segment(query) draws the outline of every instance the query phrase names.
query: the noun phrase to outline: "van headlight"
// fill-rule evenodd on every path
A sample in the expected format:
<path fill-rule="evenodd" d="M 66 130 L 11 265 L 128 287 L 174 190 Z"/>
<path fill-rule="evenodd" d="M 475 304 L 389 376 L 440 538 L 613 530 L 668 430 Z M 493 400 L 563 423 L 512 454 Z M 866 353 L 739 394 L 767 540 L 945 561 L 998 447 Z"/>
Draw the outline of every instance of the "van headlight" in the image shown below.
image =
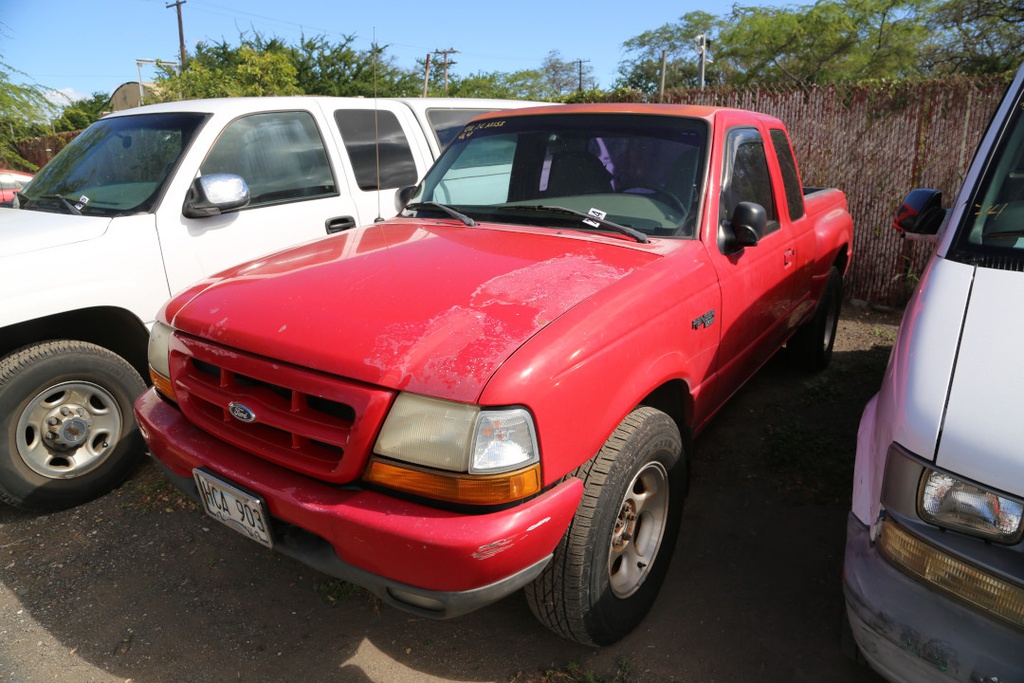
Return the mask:
<path fill-rule="evenodd" d="M 474 504 L 499 504 L 514 501 L 539 492 L 541 484 L 538 447 L 534 421 L 529 411 L 520 407 L 490 409 L 402 392 L 397 398 L 384 423 L 374 449 L 375 456 L 363 477 L 368 481 L 437 499 Z"/>
<path fill-rule="evenodd" d="M 921 479 L 918 498 L 918 512 L 922 519 L 938 526 L 1006 544 L 1016 543 L 1022 536 L 1024 513 L 1024 505 L 1020 500 L 1015 500 L 936 470 L 925 469 Z"/>

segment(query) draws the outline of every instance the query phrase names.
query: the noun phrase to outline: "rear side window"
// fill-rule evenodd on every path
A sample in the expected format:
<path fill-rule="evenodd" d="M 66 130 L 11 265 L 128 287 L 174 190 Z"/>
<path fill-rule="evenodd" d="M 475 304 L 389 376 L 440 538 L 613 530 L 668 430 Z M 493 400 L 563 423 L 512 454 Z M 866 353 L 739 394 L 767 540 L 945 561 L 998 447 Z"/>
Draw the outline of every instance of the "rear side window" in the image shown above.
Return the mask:
<path fill-rule="evenodd" d="M 779 228 L 763 140 L 758 130 L 751 128 L 737 128 L 728 132 L 726 143 L 727 158 L 724 170 L 721 194 L 720 220 L 728 220 L 740 202 L 753 202 L 761 205 L 766 211 L 768 221 L 766 232 L 770 232 Z"/>
<path fill-rule="evenodd" d="M 456 136 L 466 123 L 478 115 L 492 111 L 491 109 L 429 109 L 425 114 L 441 149 L 445 148 Z"/>
<path fill-rule="evenodd" d="M 778 129 L 772 129 L 770 133 L 777 158 L 781 171 L 790 220 L 796 220 L 804 215 L 804 207 L 803 190 L 801 186 L 793 153 L 785 131 Z"/>
<path fill-rule="evenodd" d="M 418 174 L 409 141 L 394 112 L 377 110 L 341 110 L 335 111 L 335 119 L 342 136 L 345 148 L 354 170 L 358 186 L 365 191 L 396 188 L 417 184 Z"/>
<path fill-rule="evenodd" d="M 271 112 L 246 116 L 231 123 L 220 136 L 201 168 L 201 174 L 228 173 L 240 175 L 248 185 L 251 197 L 249 207 L 319 197 L 336 194 L 336 187 L 328 156 L 318 129 L 309 112 Z"/>

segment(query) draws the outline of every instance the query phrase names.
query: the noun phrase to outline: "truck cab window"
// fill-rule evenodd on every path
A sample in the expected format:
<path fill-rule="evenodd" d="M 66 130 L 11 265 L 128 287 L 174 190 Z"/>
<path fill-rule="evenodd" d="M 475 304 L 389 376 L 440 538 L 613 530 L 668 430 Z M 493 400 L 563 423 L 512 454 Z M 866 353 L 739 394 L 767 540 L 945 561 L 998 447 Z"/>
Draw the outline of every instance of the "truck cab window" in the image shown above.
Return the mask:
<path fill-rule="evenodd" d="M 228 126 L 213 147 L 201 167 L 201 174 L 228 173 L 240 175 L 249 187 L 251 199 L 248 207 L 327 196 L 337 193 L 336 186 L 327 153 L 318 129 L 310 114 L 303 112 L 270 112 L 241 117 Z"/>
<path fill-rule="evenodd" d="M 728 132 L 726 140 L 726 154 L 721 191 L 720 220 L 728 220 L 740 202 L 754 202 L 764 207 L 768 220 L 766 234 L 779 228 L 763 140 L 758 130 L 751 128 L 738 128 Z"/>
<path fill-rule="evenodd" d="M 349 110 L 335 111 L 335 119 L 342 136 L 345 148 L 354 170 L 358 186 L 365 191 L 396 188 L 416 184 L 419 178 L 409 141 L 395 113 L 384 110 Z"/>
<path fill-rule="evenodd" d="M 785 131 L 778 129 L 772 129 L 770 134 L 781 172 L 790 220 L 796 220 L 802 217 L 805 211 L 802 186 L 800 182 L 796 164 L 788 136 Z"/>

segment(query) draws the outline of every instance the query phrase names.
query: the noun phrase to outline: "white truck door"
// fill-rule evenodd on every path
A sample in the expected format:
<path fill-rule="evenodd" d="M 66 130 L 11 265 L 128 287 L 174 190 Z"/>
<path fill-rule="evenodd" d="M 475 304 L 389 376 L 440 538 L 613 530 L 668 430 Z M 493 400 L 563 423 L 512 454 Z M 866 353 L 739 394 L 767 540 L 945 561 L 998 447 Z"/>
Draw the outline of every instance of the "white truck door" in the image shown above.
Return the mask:
<path fill-rule="evenodd" d="M 247 183 L 251 197 L 249 205 L 238 211 L 202 218 L 187 218 L 182 211 L 185 198 L 167 194 L 158 213 L 158 224 L 170 291 L 175 292 L 208 275 L 253 258 L 363 223 L 370 218 L 359 211 L 351 190 L 351 176 L 339 165 L 336 152 L 331 152 L 333 132 L 323 130 L 331 124 L 316 117 L 312 111 L 289 110 L 252 113 L 234 119 L 224 127 L 201 163 L 198 174 L 229 173 L 240 175 Z"/>
<path fill-rule="evenodd" d="M 324 114 L 335 124 L 334 128 L 339 134 L 339 155 L 345 174 L 353 180 L 353 194 L 360 214 L 367 217 L 367 222 L 379 218 L 389 218 L 395 215 L 395 194 L 400 187 L 417 184 L 433 161 L 433 152 L 427 141 L 428 134 L 407 105 L 397 101 L 367 99 L 363 100 L 326 101 Z"/>

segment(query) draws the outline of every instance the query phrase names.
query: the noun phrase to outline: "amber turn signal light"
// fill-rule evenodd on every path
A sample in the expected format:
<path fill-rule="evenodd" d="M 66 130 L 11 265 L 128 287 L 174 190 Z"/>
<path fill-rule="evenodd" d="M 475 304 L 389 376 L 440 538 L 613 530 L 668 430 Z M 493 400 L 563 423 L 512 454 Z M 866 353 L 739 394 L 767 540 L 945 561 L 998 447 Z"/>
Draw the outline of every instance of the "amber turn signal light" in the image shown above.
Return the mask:
<path fill-rule="evenodd" d="M 417 468 L 411 468 L 375 459 L 370 462 L 363 480 L 392 489 L 447 502 L 478 505 L 496 505 L 514 502 L 538 493 L 541 489 L 540 464 L 520 470 L 499 474 L 482 476 L 459 473 L 445 473 Z"/>

